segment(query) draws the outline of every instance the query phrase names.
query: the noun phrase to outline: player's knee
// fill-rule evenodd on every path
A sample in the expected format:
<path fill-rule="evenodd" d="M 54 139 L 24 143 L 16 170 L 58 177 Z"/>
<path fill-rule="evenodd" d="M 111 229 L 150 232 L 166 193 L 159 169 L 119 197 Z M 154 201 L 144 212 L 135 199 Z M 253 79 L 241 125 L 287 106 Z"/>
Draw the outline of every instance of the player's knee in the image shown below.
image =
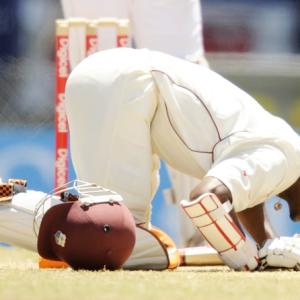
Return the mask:
<path fill-rule="evenodd" d="M 205 177 L 201 182 L 201 183 L 194 188 L 191 192 L 190 195 L 190 199 L 193 200 L 197 198 L 206 193 L 214 193 L 219 199 L 222 204 L 228 200 L 232 201 L 231 200 L 231 193 L 226 185 L 224 184 L 216 178 L 212 177 Z"/>

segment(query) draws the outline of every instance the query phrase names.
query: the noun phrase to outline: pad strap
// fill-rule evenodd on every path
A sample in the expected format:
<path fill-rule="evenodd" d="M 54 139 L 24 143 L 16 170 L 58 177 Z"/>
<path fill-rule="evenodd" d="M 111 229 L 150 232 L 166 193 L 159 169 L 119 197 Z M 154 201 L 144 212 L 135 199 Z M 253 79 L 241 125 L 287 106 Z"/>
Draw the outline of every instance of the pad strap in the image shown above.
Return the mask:
<path fill-rule="evenodd" d="M 27 182 L 26 180 L 20 179 L 9 179 L 7 183 L 0 182 L 0 202 L 2 202 L 11 201 L 14 195 L 21 192 L 26 192 Z"/>
<path fill-rule="evenodd" d="M 159 242 L 165 252 L 168 262 L 167 268 L 169 269 L 173 269 L 177 268 L 180 264 L 180 256 L 175 243 L 169 235 L 157 227 L 151 225 L 150 230 L 148 227 L 147 229 L 141 225 L 137 225 L 141 228 L 143 228 L 146 230 L 156 238 Z"/>

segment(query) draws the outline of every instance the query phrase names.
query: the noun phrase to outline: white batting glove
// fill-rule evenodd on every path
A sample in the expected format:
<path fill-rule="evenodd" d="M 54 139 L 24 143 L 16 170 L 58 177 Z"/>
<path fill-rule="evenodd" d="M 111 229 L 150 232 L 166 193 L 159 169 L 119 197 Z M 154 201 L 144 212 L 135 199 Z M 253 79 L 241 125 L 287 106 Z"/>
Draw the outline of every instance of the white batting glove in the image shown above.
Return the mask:
<path fill-rule="evenodd" d="M 263 270 L 269 267 L 286 268 L 291 268 L 300 271 L 300 236 L 295 236 L 293 237 L 283 237 L 267 240 L 263 247 L 259 251 L 259 257 L 261 261 L 261 265 L 260 270 Z"/>

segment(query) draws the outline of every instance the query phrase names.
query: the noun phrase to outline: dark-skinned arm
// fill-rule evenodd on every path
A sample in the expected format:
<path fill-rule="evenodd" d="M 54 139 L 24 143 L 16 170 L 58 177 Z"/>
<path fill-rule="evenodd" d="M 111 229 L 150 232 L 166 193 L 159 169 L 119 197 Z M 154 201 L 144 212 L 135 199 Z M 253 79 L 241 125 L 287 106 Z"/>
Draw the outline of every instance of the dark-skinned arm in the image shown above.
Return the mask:
<path fill-rule="evenodd" d="M 263 243 L 266 239 L 275 238 L 275 234 L 271 231 L 267 231 L 265 227 L 265 218 L 264 214 L 263 203 L 253 207 L 237 213 L 238 218 L 241 223 L 248 232 L 259 245 L 262 245 Z"/>

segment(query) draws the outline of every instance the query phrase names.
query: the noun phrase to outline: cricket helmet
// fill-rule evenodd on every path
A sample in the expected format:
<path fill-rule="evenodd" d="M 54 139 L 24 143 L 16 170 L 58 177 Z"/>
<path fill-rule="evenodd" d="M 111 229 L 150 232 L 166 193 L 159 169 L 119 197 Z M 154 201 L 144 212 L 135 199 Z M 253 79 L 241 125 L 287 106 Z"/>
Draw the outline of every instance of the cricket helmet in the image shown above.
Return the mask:
<path fill-rule="evenodd" d="M 70 193 L 70 188 L 59 190 L 61 200 L 60 204 L 51 206 L 43 215 L 39 228 L 38 235 L 38 251 L 41 257 L 53 260 L 61 260 L 65 262 L 75 270 L 82 269 L 94 270 L 107 269 L 113 270 L 121 268 L 132 252 L 135 242 L 135 223 L 132 214 L 123 202 L 121 196 L 116 193 L 96 185 L 94 185 L 77 180 Z M 53 199 L 57 192 L 51 194 Z M 44 199 L 43 205 L 47 202 Z"/>

